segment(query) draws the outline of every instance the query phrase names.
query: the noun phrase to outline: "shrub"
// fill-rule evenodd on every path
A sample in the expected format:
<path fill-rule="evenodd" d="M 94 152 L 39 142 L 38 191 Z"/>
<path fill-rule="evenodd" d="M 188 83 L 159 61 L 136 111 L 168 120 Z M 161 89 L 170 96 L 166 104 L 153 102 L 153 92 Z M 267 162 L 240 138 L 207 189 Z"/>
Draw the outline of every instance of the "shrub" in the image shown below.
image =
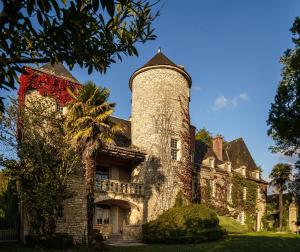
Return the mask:
<path fill-rule="evenodd" d="M 73 245 L 73 237 L 70 235 L 66 233 L 54 233 L 56 234 L 48 235 L 28 235 L 25 237 L 26 241 L 26 244 L 33 247 L 37 247 L 55 249 L 67 249 L 72 247 Z"/>
<path fill-rule="evenodd" d="M 223 237 L 227 233 L 219 225 L 219 221 L 217 215 L 212 210 L 201 204 L 194 204 L 192 205 L 175 207 L 168 210 L 161 215 L 155 220 L 147 223 L 143 225 L 143 240 L 147 243 L 196 243 L 217 240 Z"/>

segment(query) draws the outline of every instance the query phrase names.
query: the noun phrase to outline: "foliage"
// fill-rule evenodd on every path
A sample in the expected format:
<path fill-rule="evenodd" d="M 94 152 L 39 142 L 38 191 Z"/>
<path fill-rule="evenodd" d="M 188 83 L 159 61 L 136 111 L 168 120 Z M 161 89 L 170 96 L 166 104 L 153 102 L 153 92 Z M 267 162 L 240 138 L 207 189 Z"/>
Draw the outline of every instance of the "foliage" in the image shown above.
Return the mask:
<path fill-rule="evenodd" d="M 87 194 L 87 210 L 88 242 L 91 243 L 93 238 L 93 225 L 94 203 L 94 185 L 95 163 L 96 155 L 103 145 L 112 141 L 115 134 L 120 131 L 120 126 L 110 121 L 110 115 L 113 113 L 115 104 L 107 102 L 110 93 L 107 88 L 97 88 L 95 84 L 90 81 L 75 93 L 69 91 L 73 99 L 69 104 L 65 123 L 65 127 L 69 141 L 74 145 L 82 156 L 85 167 L 85 171 Z"/>
<path fill-rule="evenodd" d="M 213 139 L 212 134 L 205 128 L 200 129 L 197 133 L 196 132 L 195 139 L 196 141 L 200 141 L 206 144 L 207 146 L 212 147 L 212 143 Z"/>
<path fill-rule="evenodd" d="M 18 124 L 19 135 L 13 134 L 19 138 L 12 143 L 17 142 L 15 153 L 19 155 L 17 160 L 2 159 L 2 165 L 7 168 L 7 171 L 12 181 L 19 183 L 20 188 L 22 203 L 26 211 L 31 234 L 52 234 L 55 230 L 58 211 L 64 200 L 72 197 L 72 193 L 68 188 L 68 183 L 71 175 L 80 172 L 81 164 L 81 158 L 73 151 L 65 140 L 63 125 L 63 117 L 57 114 L 52 102 L 45 100 L 42 102 L 38 100 L 31 100 L 30 104 L 19 107 L 16 101 L 13 102 L 4 115 L 3 122 L 7 123 L 0 129 L 6 129 L 6 132 L 12 132 L 17 129 L 13 126 Z M 17 111 L 17 116 L 10 114 Z M 14 129 L 7 129 L 12 125 Z M 5 137 L 7 134 L 0 134 Z"/>
<path fill-rule="evenodd" d="M 233 175 L 232 182 L 233 186 L 232 187 L 232 207 L 236 209 L 235 210 L 236 214 L 242 211 L 246 212 L 246 223 L 248 227 L 249 230 L 253 230 L 254 222 L 255 224 L 256 214 L 257 192 L 258 187 L 256 183 L 243 177 L 242 175 L 236 173 Z M 243 196 L 243 192 L 244 188 L 247 188 L 246 200 L 244 200 Z"/>
<path fill-rule="evenodd" d="M 282 79 L 279 84 L 274 101 L 271 105 L 268 121 L 267 122 L 269 126 L 268 134 L 273 138 L 276 144 L 276 147 L 272 147 L 273 152 L 281 152 L 287 155 L 300 154 L 300 77 L 299 73 L 300 69 L 300 26 L 300 19 L 298 16 L 290 30 L 294 36 L 292 40 L 295 45 L 294 49 L 288 49 L 281 58 L 280 61 L 283 65 L 282 74 Z"/>
<path fill-rule="evenodd" d="M 247 228 L 245 226 L 241 225 L 241 223 L 231 217 L 223 216 L 218 216 L 219 220 L 219 225 L 227 231 L 228 233 L 233 234 L 243 233 L 247 232 Z"/>
<path fill-rule="evenodd" d="M 62 106 L 65 106 L 72 99 L 67 89 L 75 90 L 81 86 L 77 83 L 72 82 L 68 80 L 44 73 L 39 72 L 30 68 L 25 68 L 27 72 L 20 76 L 20 86 L 18 91 L 19 103 L 22 104 L 25 102 L 25 97 L 29 90 L 36 90 L 43 96 L 48 96 L 55 97 L 57 102 Z"/>
<path fill-rule="evenodd" d="M 218 224 L 219 222 L 217 215 L 211 210 L 205 206 L 200 204 L 191 204 L 191 205 L 172 208 L 166 211 L 155 220 L 149 222 L 143 225 L 143 238 L 146 243 L 189 243 L 193 242 L 195 243 L 207 241 L 218 240 L 225 235 L 225 231 L 220 228 Z"/>
<path fill-rule="evenodd" d="M 283 217 L 284 212 L 283 199 L 283 192 L 287 189 L 287 185 L 290 180 L 292 173 L 292 167 L 290 164 L 278 163 L 273 168 L 270 174 L 271 182 L 270 180 L 270 185 L 273 185 L 278 191 L 278 197 L 279 201 L 278 205 L 279 215 L 279 229 L 281 230 L 283 226 L 283 221 L 284 215 Z"/>
<path fill-rule="evenodd" d="M 191 145 L 190 122 L 190 118 L 189 109 L 185 107 L 184 103 L 188 102 L 185 97 L 179 97 L 180 105 L 181 109 L 181 113 L 183 117 L 182 124 L 182 129 L 180 133 L 181 141 L 182 139 L 181 146 L 181 160 L 177 174 L 180 182 L 180 186 L 184 195 L 185 198 L 190 202 L 194 201 L 193 200 L 192 178 L 193 174 L 193 166 L 191 154 Z"/>
<path fill-rule="evenodd" d="M 0 170 L 0 223 L 2 223 L 1 228 L 4 228 L 4 226 L 11 227 L 9 226 L 14 226 L 18 221 L 18 201 L 17 186 L 16 182 L 11 179 L 8 175 L 6 169 L 2 169 L 4 170 Z M 3 159 L 0 155 L 0 164 L 2 163 Z"/>
<path fill-rule="evenodd" d="M 73 245 L 73 237 L 70 235 L 66 233 L 54 233 L 56 234 L 46 235 L 28 235 L 25 237 L 27 246 L 36 247 L 51 249 L 69 249 L 74 246 Z"/>
<path fill-rule="evenodd" d="M 0 30 L 2 35 L 0 39 L 1 58 L 0 71 L 0 88 L 8 89 L 13 88 L 18 72 L 24 72 L 22 65 L 27 64 L 65 62 L 71 69 L 76 64 L 87 69 L 90 74 L 94 69 L 104 73 L 108 67 L 117 60 L 122 60 L 122 55 L 139 55 L 135 45 L 139 42 L 143 43 L 149 40 L 155 39 L 152 23 L 158 13 L 152 14 L 153 4 L 146 0 L 92 0 L 80 1 L 52 0 L 48 1 L 42 0 L 3 0 L 1 5 L 0 22 Z M 1 98 L 1 109 L 3 109 L 3 98 Z"/>

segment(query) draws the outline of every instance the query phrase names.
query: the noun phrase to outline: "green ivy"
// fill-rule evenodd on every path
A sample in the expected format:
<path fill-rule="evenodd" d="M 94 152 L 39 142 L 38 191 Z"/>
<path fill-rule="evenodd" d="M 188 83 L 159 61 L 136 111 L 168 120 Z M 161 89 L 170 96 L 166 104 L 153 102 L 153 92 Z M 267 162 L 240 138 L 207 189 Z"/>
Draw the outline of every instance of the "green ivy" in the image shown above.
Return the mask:
<path fill-rule="evenodd" d="M 246 216 L 246 224 L 250 230 L 252 229 L 255 223 L 256 217 L 256 213 L 257 191 L 257 185 L 255 182 L 248 179 L 239 174 L 233 174 L 232 181 L 233 186 L 232 187 L 232 207 L 236 209 L 240 209 L 240 210 L 245 212 Z M 243 192 L 245 186 L 247 189 L 246 200 L 243 199 Z"/>
<path fill-rule="evenodd" d="M 257 194 L 257 190 L 258 186 L 255 182 L 248 179 L 237 173 L 233 173 L 232 180 L 231 179 L 232 187 L 232 192 L 231 196 L 232 200 L 232 203 L 228 203 L 228 206 L 237 210 L 240 212 L 244 211 L 246 216 L 246 220 L 245 222 L 249 230 L 253 229 L 256 219 L 256 210 Z M 227 207 L 216 206 L 213 201 L 211 197 L 212 188 L 210 183 L 206 180 L 206 185 L 201 187 L 201 201 L 211 208 L 212 208 L 220 215 L 226 215 L 233 214 L 228 211 Z M 245 186 L 247 189 L 246 200 L 243 199 L 243 192 Z M 233 217 L 237 217 L 237 213 L 235 213 Z"/>

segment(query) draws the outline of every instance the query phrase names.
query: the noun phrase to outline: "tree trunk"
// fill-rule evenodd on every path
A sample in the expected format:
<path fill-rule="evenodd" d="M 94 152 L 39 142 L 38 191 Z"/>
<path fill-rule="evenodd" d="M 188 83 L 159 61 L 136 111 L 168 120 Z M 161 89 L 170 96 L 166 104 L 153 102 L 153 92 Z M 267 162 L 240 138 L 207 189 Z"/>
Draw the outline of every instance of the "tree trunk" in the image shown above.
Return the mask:
<path fill-rule="evenodd" d="M 283 191 L 281 188 L 279 191 L 279 230 L 282 231 L 283 215 Z"/>
<path fill-rule="evenodd" d="M 93 229 L 94 209 L 94 198 L 95 178 L 95 159 L 93 155 L 91 155 L 87 154 L 86 156 L 85 154 L 85 177 L 86 181 L 87 201 L 87 230 L 88 244 L 91 244 L 93 240 Z"/>

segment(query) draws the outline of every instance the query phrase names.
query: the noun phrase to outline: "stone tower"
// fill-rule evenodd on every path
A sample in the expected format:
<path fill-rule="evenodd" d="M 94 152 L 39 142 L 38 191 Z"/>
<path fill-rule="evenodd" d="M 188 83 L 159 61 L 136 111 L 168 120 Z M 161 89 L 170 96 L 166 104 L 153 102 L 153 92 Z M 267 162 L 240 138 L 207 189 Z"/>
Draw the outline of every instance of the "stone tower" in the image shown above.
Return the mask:
<path fill-rule="evenodd" d="M 153 219 L 165 210 L 173 206 L 175 201 L 176 196 L 180 188 L 177 175 L 177 170 L 183 158 L 184 153 L 190 146 L 184 147 L 184 142 L 182 135 L 184 130 L 183 123 L 189 110 L 191 78 L 182 66 L 178 66 L 159 51 L 151 60 L 139 69 L 134 72 L 130 78 L 129 85 L 132 92 L 132 105 L 131 128 L 132 144 L 146 151 L 148 155 L 147 160 L 142 166 L 137 168 L 137 176 L 141 182 L 145 184 L 146 197 L 144 209 L 144 215 L 147 221 Z"/>

